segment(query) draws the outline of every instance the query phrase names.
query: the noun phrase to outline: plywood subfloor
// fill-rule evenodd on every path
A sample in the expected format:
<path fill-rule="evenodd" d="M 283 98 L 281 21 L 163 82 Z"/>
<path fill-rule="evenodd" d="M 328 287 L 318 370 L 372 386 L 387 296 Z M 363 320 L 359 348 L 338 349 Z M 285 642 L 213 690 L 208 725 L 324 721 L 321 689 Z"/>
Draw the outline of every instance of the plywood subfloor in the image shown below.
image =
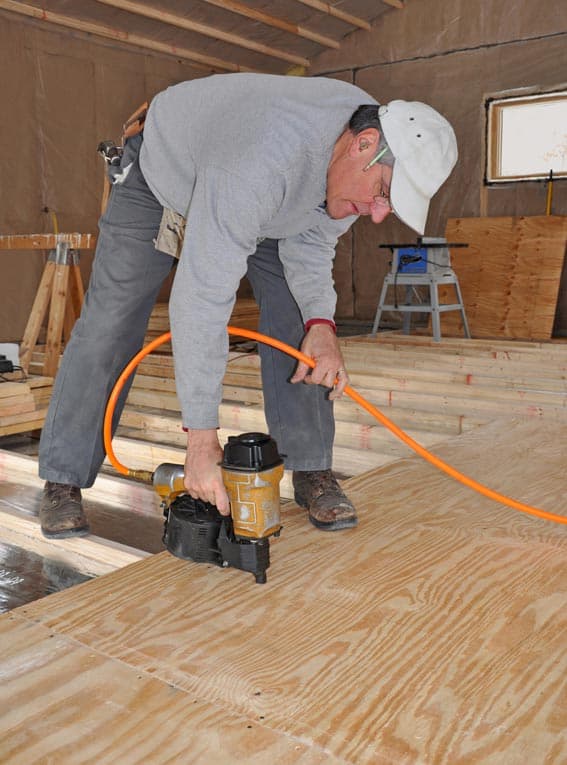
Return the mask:
<path fill-rule="evenodd" d="M 299 508 L 285 510 L 283 535 L 273 545 L 267 585 L 255 585 L 252 575 L 179 561 L 165 552 L 0 617 L 0 703 L 5 711 L 0 720 L 0 746 L 4 763 L 256 763 L 407 764 L 558 765 L 567 761 L 566 527 L 528 517 L 481 498 L 413 456 L 347 481 L 361 518 L 358 529 L 329 535 L 311 528 Z M 494 488 L 555 512 L 565 512 L 566 425 L 556 422 L 509 420 L 472 431 L 437 449 L 440 455 Z"/>

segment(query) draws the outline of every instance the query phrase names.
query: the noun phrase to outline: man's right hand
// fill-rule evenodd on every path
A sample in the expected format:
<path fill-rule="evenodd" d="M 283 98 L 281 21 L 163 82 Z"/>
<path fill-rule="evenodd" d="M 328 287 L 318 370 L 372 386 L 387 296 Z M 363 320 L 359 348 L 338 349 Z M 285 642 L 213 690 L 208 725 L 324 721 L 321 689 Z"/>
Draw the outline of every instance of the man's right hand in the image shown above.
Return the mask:
<path fill-rule="evenodd" d="M 216 506 L 222 515 L 229 515 L 230 509 L 228 496 L 224 486 L 220 464 L 224 455 L 219 443 L 216 429 L 204 430 L 187 429 L 187 453 L 185 463 L 185 487 L 190 496 L 210 503 Z"/>

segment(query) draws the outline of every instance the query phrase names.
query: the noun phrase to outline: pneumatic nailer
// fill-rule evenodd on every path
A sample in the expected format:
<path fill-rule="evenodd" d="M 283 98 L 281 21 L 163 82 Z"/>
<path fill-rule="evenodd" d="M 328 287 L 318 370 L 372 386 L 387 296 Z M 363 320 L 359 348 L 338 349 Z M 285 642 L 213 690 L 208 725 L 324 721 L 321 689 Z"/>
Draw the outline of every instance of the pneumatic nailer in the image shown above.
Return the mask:
<path fill-rule="evenodd" d="M 279 535 L 281 529 L 279 484 L 283 475 L 283 462 L 274 440 L 269 435 L 253 432 L 230 437 L 224 448 L 224 455 L 221 467 L 224 483 L 230 500 L 230 516 L 222 516 L 214 505 L 191 497 L 184 488 L 184 469 L 181 465 L 166 463 L 159 466 L 153 474 L 153 486 L 161 498 L 165 519 L 163 540 L 168 551 L 179 558 L 209 563 L 224 567 L 229 566 L 253 573 L 258 583 L 266 583 L 266 571 L 270 564 L 269 553 L 269 537 Z"/>

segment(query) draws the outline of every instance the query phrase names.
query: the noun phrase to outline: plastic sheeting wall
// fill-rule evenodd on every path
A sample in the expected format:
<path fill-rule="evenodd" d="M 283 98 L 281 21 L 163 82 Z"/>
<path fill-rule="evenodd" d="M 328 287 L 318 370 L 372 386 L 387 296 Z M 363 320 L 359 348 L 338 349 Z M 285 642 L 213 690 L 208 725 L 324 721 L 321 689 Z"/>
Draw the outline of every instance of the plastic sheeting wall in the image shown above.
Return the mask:
<path fill-rule="evenodd" d="M 60 231 L 96 233 L 103 185 L 103 161 L 96 153 L 97 142 L 107 138 L 118 139 L 125 119 L 144 101 L 170 84 L 207 74 L 175 59 L 116 49 L 103 41 L 66 31 L 53 30 L 0 12 L 0 90 L 2 107 L 0 167 L 0 234 L 53 232 L 53 211 Z M 0 276 L 3 289 L 0 304 L 0 341 L 18 341 L 22 337 L 43 268 L 45 256 L 42 252 L 0 252 Z M 84 278 L 88 278 L 92 256 L 84 252 L 81 259 Z"/>
<path fill-rule="evenodd" d="M 408 0 L 404 10 L 385 15 L 372 32 L 357 31 L 343 43 L 340 53 L 328 52 L 316 59 L 311 73 L 353 81 L 383 102 L 396 98 L 425 100 L 443 112 L 455 126 L 462 156 L 450 182 L 433 201 L 427 234 L 442 235 L 448 217 L 488 215 L 539 215 L 545 211 L 545 184 L 531 183 L 488 189 L 484 187 L 485 97 L 520 88 L 548 89 L 563 84 L 567 68 L 567 15 L 557 0 L 512 0 L 505 4 L 495 0 L 471 3 L 466 0 Z M 104 167 L 95 150 L 99 139 L 117 137 L 123 120 L 140 103 L 168 85 L 206 74 L 172 58 L 122 50 L 105 41 L 31 22 L 0 12 L 0 91 L 3 107 L 0 161 L 0 233 L 31 233 L 53 231 L 53 217 L 45 209 L 56 213 L 59 231 L 96 232 Z M 387 241 L 414 240 L 415 234 L 392 217 L 379 228 L 362 219 L 340 242 L 335 268 L 339 318 L 371 319 L 375 310 L 379 289 L 388 266 L 388 257 L 377 245 Z M 0 273 L 4 289 L 0 303 L 0 341 L 20 340 L 22 336 L 44 263 L 43 254 L 26 252 L 0 253 Z M 567 180 L 555 183 L 553 214 L 567 215 Z M 567 285 L 561 292 L 557 330 L 567 329 Z M 90 269 L 90 255 L 83 255 L 82 268 L 86 279 Z"/>
<path fill-rule="evenodd" d="M 326 53 L 314 61 L 311 73 L 349 79 L 383 103 L 396 98 L 426 101 L 446 115 L 455 128 L 460 148 L 460 160 L 450 180 L 432 202 L 426 235 L 444 236 L 446 220 L 451 217 L 543 215 L 546 208 L 546 185 L 541 182 L 518 183 L 497 187 L 484 187 L 485 137 L 485 102 L 488 97 L 512 91 L 541 91 L 567 86 L 567 9 L 555 0 L 513 0 L 503 3 L 498 0 L 408 0 L 404 11 L 383 17 L 383 22 L 370 32 L 358 32 L 343 43 L 340 51 Z M 367 320 L 374 315 L 383 278 L 388 269 L 388 250 L 378 250 L 379 243 L 415 241 L 415 233 L 392 217 L 377 228 L 365 219 L 358 222 L 339 250 L 336 271 L 339 276 L 340 314 Z M 567 179 L 554 183 L 553 210 L 554 215 L 567 215 Z M 556 322 L 556 332 L 567 333 L 567 280 L 564 275 Z"/>

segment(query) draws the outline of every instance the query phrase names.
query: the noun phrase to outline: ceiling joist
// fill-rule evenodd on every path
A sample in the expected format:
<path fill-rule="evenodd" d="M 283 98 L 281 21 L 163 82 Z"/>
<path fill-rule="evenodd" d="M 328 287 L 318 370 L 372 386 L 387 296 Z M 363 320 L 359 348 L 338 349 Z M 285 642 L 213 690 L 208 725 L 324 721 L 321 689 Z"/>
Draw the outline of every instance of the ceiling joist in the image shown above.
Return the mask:
<path fill-rule="evenodd" d="M 48 23 L 183 60 L 206 72 L 266 72 L 305 75 L 313 59 L 325 49 L 339 50 L 343 37 L 357 30 L 372 30 L 370 20 L 386 12 L 386 6 L 399 9 L 404 7 L 405 0 L 359 0 L 351 5 L 366 14 L 365 18 L 346 12 L 350 0 L 283 0 L 277 5 L 282 16 L 275 16 L 250 4 L 250 0 L 199 0 L 198 14 L 191 3 L 176 2 L 176 11 L 164 9 L 165 0 L 84 0 L 80 4 L 59 0 L 0 0 L 0 9 Z M 342 33 L 337 31 L 341 26 L 337 21 L 347 25 Z M 305 11 L 299 4 L 314 10 Z M 269 10 L 271 4 L 261 3 Z M 235 19 L 233 13 L 242 18 Z"/>
<path fill-rule="evenodd" d="M 289 33 L 318 43 L 323 46 L 335 49 L 340 48 L 340 43 L 333 39 L 310 31 L 301 26 L 285 20 L 270 15 L 262 11 L 252 8 L 234 0 L 204 0 L 202 1 L 215 6 L 255 20 Z"/>
<path fill-rule="evenodd" d="M 0 0 L 0 9 L 6 10 L 53 24 L 117 41 L 134 45 L 143 48 L 170 55 L 190 61 L 196 66 L 208 71 L 212 70 L 236 72 L 244 71 L 249 72 L 256 70 L 226 61 L 191 50 L 159 42 L 155 40 L 126 32 L 106 26 L 38 8 L 15 0 Z"/>
<path fill-rule="evenodd" d="M 194 32 L 266 55 L 276 58 L 301 66 L 308 67 L 310 62 L 305 58 L 270 46 L 255 42 L 243 37 L 224 31 L 219 28 L 206 25 L 181 16 L 130 0 L 95 0 L 99 3 L 142 16 L 183 29 Z"/>
<path fill-rule="evenodd" d="M 332 16 L 346 23 L 368 31 L 372 28 L 369 22 L 339 9 L 327 3 L 320 0 L 295 0 L 298 2 Z"/>

